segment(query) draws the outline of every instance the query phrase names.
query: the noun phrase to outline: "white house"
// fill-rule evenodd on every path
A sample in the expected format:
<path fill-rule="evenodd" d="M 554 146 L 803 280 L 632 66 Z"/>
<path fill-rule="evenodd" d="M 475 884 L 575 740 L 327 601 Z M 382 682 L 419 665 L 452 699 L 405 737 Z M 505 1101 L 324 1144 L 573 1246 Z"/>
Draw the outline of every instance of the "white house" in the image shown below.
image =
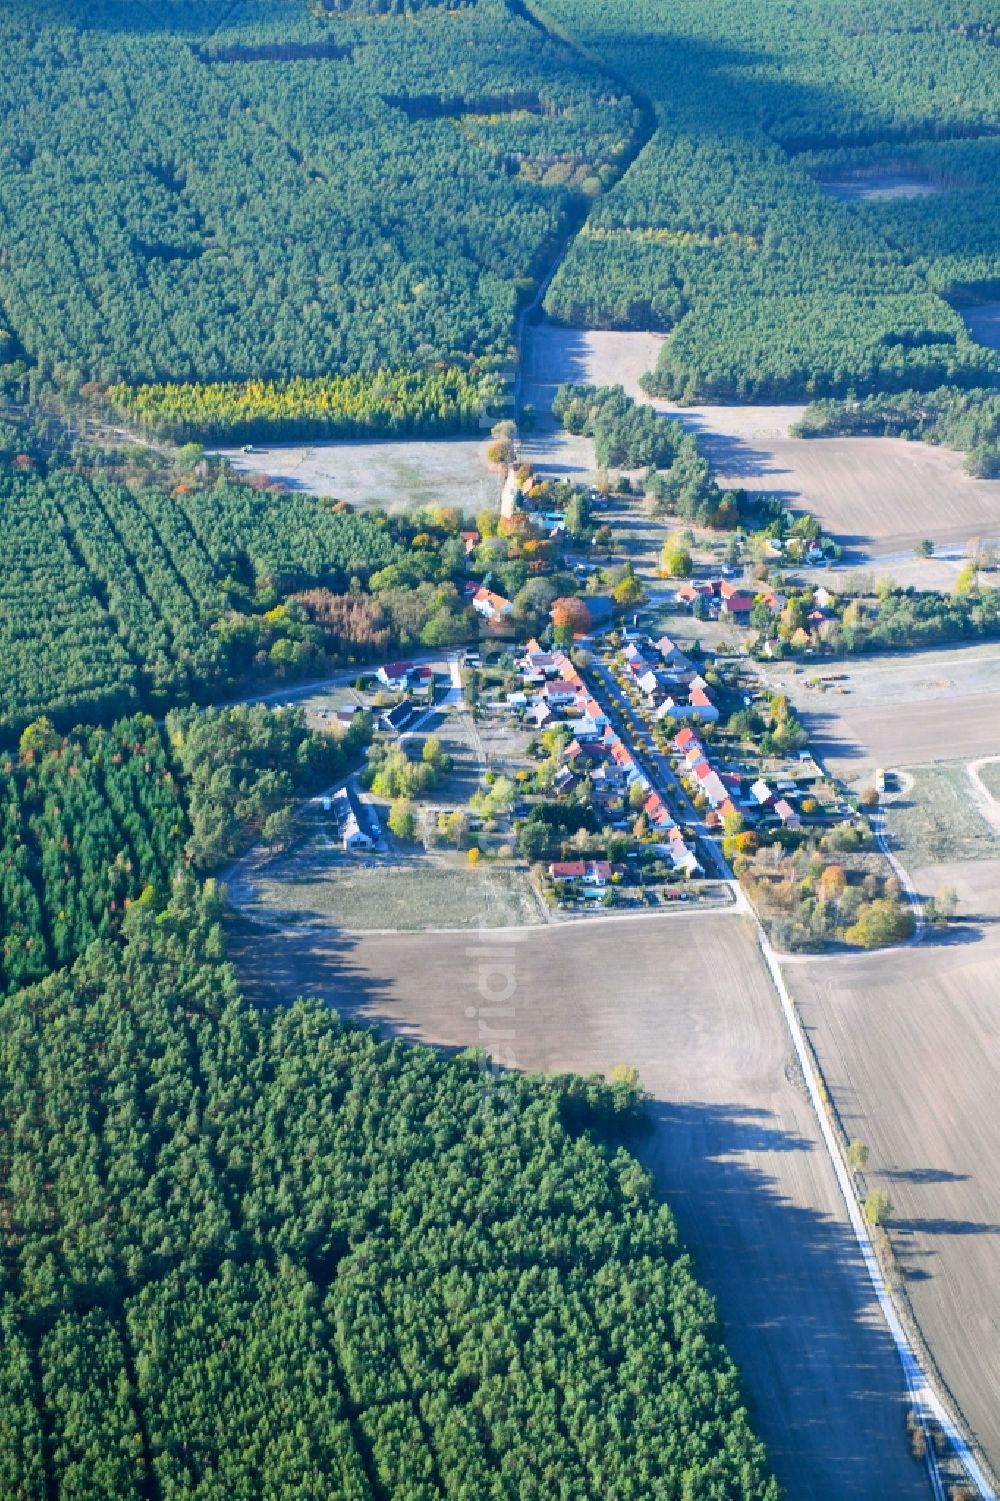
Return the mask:
<path fill-rule="evenodd" d="M 376 674 L 378 681 L 390 691 L 395 692 L 404 691 L 408 686 L 410 674 L 413 670 L 413 662 L 391 662 L 379 667 Z"/>
<path fill-rule="evenodd" d="M 571 733 L 573 737 L 582 743 L 592 741 L 600 737 L 603 733 L 603 726 L 599 726 L 591 716 L 585 714 L 577 718 L 565 721 L 566 727 Z"/>
<path fill-rule="evenodd" d="M 481 586 L 472 597 L 472 605 L 478 614 L 488 621 L 501 619 L 510 614 L 514 607 L 511 601 L 500 595 Z"/>

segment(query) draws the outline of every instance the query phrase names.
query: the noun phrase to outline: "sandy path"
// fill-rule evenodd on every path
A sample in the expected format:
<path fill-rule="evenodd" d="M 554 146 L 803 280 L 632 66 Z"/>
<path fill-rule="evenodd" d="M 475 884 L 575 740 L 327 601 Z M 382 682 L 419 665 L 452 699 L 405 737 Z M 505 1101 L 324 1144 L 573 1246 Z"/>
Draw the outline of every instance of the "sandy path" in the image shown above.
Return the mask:
<path fill-rule="evenodd" d="M 1000 762 L 1000 756 L 992 755 L 977 759 L 969 764 L 966 769 L 978 807 L 987 821 L 996 832 L 1000 833 L 1000 804 L 984 783 L 979 773 L 984 765 Z"/>

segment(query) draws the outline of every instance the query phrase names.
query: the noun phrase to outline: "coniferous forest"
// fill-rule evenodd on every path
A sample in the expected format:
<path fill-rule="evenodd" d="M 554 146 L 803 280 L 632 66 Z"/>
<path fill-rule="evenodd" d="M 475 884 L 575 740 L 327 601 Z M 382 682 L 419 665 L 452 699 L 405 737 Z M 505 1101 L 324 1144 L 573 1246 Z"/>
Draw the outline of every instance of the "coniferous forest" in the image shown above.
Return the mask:
<path fill-rule="evenodd" d="M 162 0 L 150 7 L 119 0 L 11 0 L 0 12 L 0 214 L 4 223 L 0 302 L 22 354 L 65 389 L 111 385 L 120 408 L 142 419 L 238 431 L 252 418 L 293 431 L 442 430 L 474 424 L 497 390 L 491 368 L 509 355 L 518 301 L 549 264 L 593 197 L 621 169 L 636 130 L 630 93 L 497 0 L 462 6 L 309 5 L 306 0 L 253 0 L 230 9 L 201 0 Z"/>
<path fill-rule="evenodd" d="M 997 466 L 996 356 L 972 340 L 961 311 L 1000 295 L 997 29 L 951 0 L 901 0 L 887 17 L 851 0 L 599 0 L 7 0 L 0 8 L 0 656 L 0 1501 L 390 1501 L 737 1501 L 777 1501 L 716 1314 L 631 1148 L 644 1127 L 641 1096 L 633 1084 L 501 1075 L 476 1054 L 448 1057 L 337 1020 L 336 999 L 262 1012 L 245 1001 L 226 958 L 220 878 L 251 837 L 280 843 L 293 805 L 359 766 L 371 727 L 364 714 L 340 740 L 314 734 L 296 711 L 197 707 L 278 680 L 463 641 L 471 621 L 462 516 L 442 505 L 402 518 L 236 479 L 200 449 L 131 452 L 32 435 L 30 412 L 96 405 L 103 415 L 170 439 L 442 434 L 475 429 L 509 400 L 521 321 L 536 295 L 554 321 L 670 332 L 648 389 L 679 400 L 822 398 L 805 418 L 808 431 L 897 431 L 969 445 L 977 473 Z M 687 432 L 612 388 L 560 387 L 555 410 L 570 431 L 593 436 L 601 462 L 659 468 L 660 500 L 680 519 L 734 527 L 740 516 Z M 493 539 L 489 576 L 520 608 L 531 567 L 514 536 Z M 866 196 L 858 186 L 901 175 L 927 189 L 916 196 Z M 913 618 L 896 603 L 878 626 L 891 642 Z"/>
<path fill-rule="evenodd" d="M 848 0 L 798 7 L 793 24 L 765 0 L 640 0 L 389 4 L 387 0 L 253 0 L 232 13 L 200 0 L 141 9 L 118 0 L 11 0 L 0 17 L 1 205 L 5 228 L 0 268 L 1 358 L 35 388 L 104 395 L 133 420 L 178 437 L 443 432 L 469 427 L 503 403 L 519 310 L 546 271 L 559 265 L 544 306 L 567 324 L 671 330 L 652 386 L 663 395 L 733 400 L 993 385 L 997 360 L 970 337 L 960 311 L 1000 289 L 995 111 L 1000 59 L 990 28 L 972 25 L 957 0 L 907 0 L 893 28 Z M 919 190 L 902 196 L 840 192 L 901 174 Z"/>
<path fill-rule="evenodd" d="M 218 857 L 220 822 L 260 818 L 273 792 L 264 763 L 300 768 L 294 791 L 325 770 L 315 736 L 266 709 L 171 722 L 176 777 L 152 721 L 132 721 L 58 741 L 42 723 L 25 732 L 17 761 L 5 766 L 4 961 L 7 994 L 0 1044 L 0 1495 L 22 1498 L 317 1498 L 652 1497 L 777 1498 L 713 1314 L 645 1173 L 622 1146 L 642 1121 L 632 1085 L 494 1076 L 477 1056 L 452 1059 L 348 1025 L 318 1002 L 263 1014 L 246 1005 L 225 962 L 218 894 L 185 871 L 180 846 Z M 39 962 L 25 958 L 30 933 Z"/>
<path fill-rule="evenodd" d="M 650 389 L 676 398 L 764 399 L 993 383 L 997 359 L 972 342 L 957 308 L 994 298 L 1000 287 L 1000 189 L 995 138 L 1000 56 L 987 30 L 968 26 L 967 8 L 951 0 L 907 0 L 887 15 L 849 0 L 800 4 L 792 13 L 765 0 L 617 0 L 546 0 L 544 11 L 607 60 L 656 111 L 657 131 L 625 177 L 600 200 L 557 273 L 545 303 L 552 316 L 571 324 L 672 330 Z M 917 187 L 917 195 L 844 201 L 829 185 L 873 186 L 898 174 Z"/>

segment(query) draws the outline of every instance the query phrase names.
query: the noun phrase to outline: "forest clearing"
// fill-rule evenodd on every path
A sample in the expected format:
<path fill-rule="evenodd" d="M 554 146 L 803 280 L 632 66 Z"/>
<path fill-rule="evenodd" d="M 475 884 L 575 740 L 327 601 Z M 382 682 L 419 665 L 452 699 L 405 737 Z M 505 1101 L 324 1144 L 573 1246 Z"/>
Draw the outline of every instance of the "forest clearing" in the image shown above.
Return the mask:
<path fill-rule="evenodd" d="M 880 437 L 794 438 L 789 431 L 805 410 L 804 404 L 686 405 L 655 399 L 654 408 L 679 418 L 698 437 L 721 485 L 779 496 L 794 510 L 808 510 L 841 544 L 852 561 L 871 561 L 911 550 L 925 536 L 941 547 L 1000 539 L 1000 481 L 973 479 L 963 473 L 960 453 L 923 443 Z M 561 381 L 601 386 L 619 384 L 638 401 L 650 401 L 638 381 L 653 368 L 665 339 L 656 333 L 570 329 L 545 323 L 528 328 L 524 358 L 525 396 L 540 416 L 538 432 L 526 438 L 525 455 L 541 465 L 582 474 L 593 467 L 588 441 L 559 431 L 544 416 Z"/>
<path fill-rule="evenodd" d="M 267 442 L 247 453 L 241 447 L 217 450 L 240 475 L 264 475 L 297 491 L 345 500 L 361 507 L 383 506 L 389 512 L 410 511 L 426 505 L 457 505 L 470 514 L 499 505 L 502 476 L 487 463 L 484 439 L 460 437 L 293 444 Z"/>

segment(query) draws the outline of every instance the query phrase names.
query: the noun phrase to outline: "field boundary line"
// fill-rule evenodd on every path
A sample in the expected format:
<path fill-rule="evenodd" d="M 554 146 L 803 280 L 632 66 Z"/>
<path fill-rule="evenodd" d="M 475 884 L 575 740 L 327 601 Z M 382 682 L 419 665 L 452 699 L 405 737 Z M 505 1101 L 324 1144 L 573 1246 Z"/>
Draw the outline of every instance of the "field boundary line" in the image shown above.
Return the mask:
<path fill-rule="evenodd" d="M 490 934 L 504 934 L 519 937 L 574 928 L 582 924 L 588 927 L 613 923 L 673 921 L 724 915 L 740 915 L 733 905 L 721 905 L 635 913 L 623 912 L 603 914 L 587 913 L 547 921 L 541 917 L 537 923 L 489 926 Z M 377 928 L 355 929 L 328 921 L 310 924 L 354 938 L 385 937 L 443 936 L 473 933 L 480 930 L 474 922 L 460 927 Z M 232 905 L 237 914 L 258 925 L 270 927 L 270 923 L 246 911 L 234 901 Z M 509 864 L 504 869 L 518 871 L 519 867 Z M 305 928 L 306 923 L 296 924 L 297 929 Z"/>
<path fill-rule="evenodd" d="M 925 921 L 922 902 L 906 869 L 890 848 L 885 826 L 886 809 L 891 805 L 892 798 L 887 798 L 883 792 L 880 796 L 878 808 L 872 822 L 872 829 L 878 847 L 889 863 L 900 883 L 913 913 L 915 926 L 912 937 L 903 944 L 893 946 L 897 948 L 911 947 L 921 942 L 925 929 Z"/>
<path fill-rule="evenodd" d="M 884 1277 L 871 1236 L 860 1209 L 851 1178 L 833 1128 L 824 1096 L 829 1094 L 809 1046 L 795 1004 L 786 985 L 776 953 L 758 921 L 758 943 L 776 989 L 795 1050 L 848 1213 L 849 1220 L 867 1272 L 901 1364 L 906 1387 L 924 1434 L 928 1473 L 936 1501 L 946 1501 L 928 1422 L 933 1419 L 945 1434 L 982 1501 L 997 1501 L 997 1493 L 958 1423 L 952 1417 L 922 1365 L 897 1310 L 893 1296 Z"/>

